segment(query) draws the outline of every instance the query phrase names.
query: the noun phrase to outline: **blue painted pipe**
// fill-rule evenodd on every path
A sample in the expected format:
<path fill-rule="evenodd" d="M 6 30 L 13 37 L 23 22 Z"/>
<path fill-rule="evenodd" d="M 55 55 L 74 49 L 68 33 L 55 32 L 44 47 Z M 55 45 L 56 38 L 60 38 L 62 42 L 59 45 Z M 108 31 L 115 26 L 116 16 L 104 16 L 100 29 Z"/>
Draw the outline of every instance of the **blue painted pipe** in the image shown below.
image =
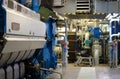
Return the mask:
<path fill-rule="evenodd" d="M 3 1 L 4 0 L 0 0 L 0 7 L 1 5 Z"/>
<path fill-rule="evenodd" d="M 4 8 L 2 6 L 3 0 L 0 0 L 0 36 L 3 36 L 6 31 L 6 12 Z"/>
<path fill-rule="evenodd" d="M 27 0 L 19 0 L 18 2 L 23 5 L 25 5 L 26 1 Z"/>
<path fill-rule="evenodd" d="M 36 12 L 38 13 L 40 8 L 40 0 L 32 0 L 32 4 L 31 9 Z"/>
<path fill-rule="evenodd" d="M 40 8 L 40 0 L 32 0 L 30 9 L 31 9 L 36 12 L 38 13 Z M 26 0 L 19 0 L 18 2 L 23 5 L 27 4 L 26 3 Z"/>
<path fill-rule="evenodd" d="M 46 31 L 47 41 L 42 49 L 43 50 L 37 51 L 39 52 L 37 56 L 33 57 L 33 63 L 35 64 L 39 64 L 37 63 L 43 62 L 43 66 L 42 67 L 47 69 L 51 68 L 55 69 L 57 66 L 57 57 L 54 52 L 53 49 L 55 45 L 55 41 L 56 27 L 56 23 L 54 19 L 50 18 L 45 22 L 46 24 Z M 44 78 L 46 78 L 50 73 L 51 72 L 45 71 L 41 74 L 44 74 Z"/>

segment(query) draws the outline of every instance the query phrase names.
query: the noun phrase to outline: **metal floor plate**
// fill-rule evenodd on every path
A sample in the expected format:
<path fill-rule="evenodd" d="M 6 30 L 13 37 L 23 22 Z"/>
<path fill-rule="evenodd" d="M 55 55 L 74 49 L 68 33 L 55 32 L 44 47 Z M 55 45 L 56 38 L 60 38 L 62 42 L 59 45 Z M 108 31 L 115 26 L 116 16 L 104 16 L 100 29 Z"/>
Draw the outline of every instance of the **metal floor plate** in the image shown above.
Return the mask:
<path fill-rule="evenodd" d="M 68 67 L 67 69 L 66 67 L 65 73 L 63 75 L 63 79 L 120 79 L 120 69 L 111 69 L 108 67 Z M 51 76 L 52 77 L 47 79 L 61 79 L 55 74 Z"/>
<path fill-rule="evenodd" d="M 79 71 L 78 78 L 76 79 L 96 79 L 96 76 L 95 67 L 81 67 L 81 70 Z"/>

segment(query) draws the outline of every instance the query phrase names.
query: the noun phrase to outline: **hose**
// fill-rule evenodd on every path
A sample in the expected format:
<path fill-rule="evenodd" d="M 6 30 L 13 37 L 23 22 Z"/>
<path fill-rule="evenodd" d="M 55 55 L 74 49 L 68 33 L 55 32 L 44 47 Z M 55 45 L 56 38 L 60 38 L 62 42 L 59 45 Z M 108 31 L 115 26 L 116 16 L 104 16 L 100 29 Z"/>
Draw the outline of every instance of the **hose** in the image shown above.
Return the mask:
<path fill-rule="evenodd" d="M 62 79 L 62 74 L 59 72 L 57 72 L 53 70 L 44 68 L 40 68 L 40 70 L 52 72 L 50 73 L 56 73 L 60 75 L 60 79 Z"/>

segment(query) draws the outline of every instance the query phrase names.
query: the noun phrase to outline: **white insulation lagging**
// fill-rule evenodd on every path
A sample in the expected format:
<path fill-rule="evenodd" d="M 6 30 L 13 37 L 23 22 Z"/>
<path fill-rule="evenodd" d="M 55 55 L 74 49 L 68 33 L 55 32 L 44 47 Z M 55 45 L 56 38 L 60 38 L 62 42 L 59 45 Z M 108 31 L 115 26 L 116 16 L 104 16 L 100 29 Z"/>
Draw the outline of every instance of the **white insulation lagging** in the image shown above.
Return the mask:
<path fill-rule="evenodd" d="M 94 59 L 94 61 L 95 65 L 99 65 L 99 56 L 103 55 L 102 54 L 101 50 L 102 50 L 101 46 L 97 44 L 98 45 L 93 45 L 92 48 L 92 52 Z"/>
<path fill-rule="evenodd" d="M 94 55 L 95 65 L 99 65 L 99 50 L 97 49 L 95 49 Z"/>

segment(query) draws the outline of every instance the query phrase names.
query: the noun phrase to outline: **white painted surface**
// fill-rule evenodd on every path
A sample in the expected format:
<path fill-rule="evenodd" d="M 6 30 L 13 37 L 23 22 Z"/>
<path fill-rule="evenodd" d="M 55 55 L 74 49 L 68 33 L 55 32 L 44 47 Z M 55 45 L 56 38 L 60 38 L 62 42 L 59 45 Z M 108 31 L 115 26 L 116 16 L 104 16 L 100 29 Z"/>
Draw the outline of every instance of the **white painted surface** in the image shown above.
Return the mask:
<path fill-rule="evenodd" d="M 45 23 L 44 23 L 39 20 L 37 20 L 33 18 L 25 16 L 19 12 L 17 12 L 11 9 L 6 9 L 7 13 L 7 20 L 6 33 L 9 34 L 15 34 L 24 35 L 39 36 L 43 36 L 44 38 L 45 35 L 46 27 Z M 12 30 L 11 26 L 12 28 L 11 23 L 14 23 L 12 22 L 20 24 L 20 29 L 16 31 L 17 30 Z"/>
<path fill-rule="evenodd" d="M 45 37 L 46 26 L 44 22 L 40 21 L 40 15 L 37 13 L 24 6 L 20 4 L 15 1 L 10 1 L 14 3 L 10 6 L 14 6 L 13 7 L 13 9 L 9 8 L 8 3 L 9 5 L 11 4 L 7 1 L 9 0 L 4 0 L 3 5 L 4 9 L 5 7 L 6 13 L 6 27 L 5 29 L 7 34 L 25 35 L 36 36 L 41 36 Z M 14 25 L 14 28 L 18 28 L 19 25 L 19 27 L 20 28 L 16 30 L 12 29 L 13 23 L 19 24 L 18 25 Z M 21 11 L 17 11 L 18 7 L 19 6 L 21 7 Z"/>
<path fill-rule="evenodd" d="M 8 8 L 6 3 L 6 7 L 4 4 L 3 8 L 4 7 L 6 11 L 6 28 L 5 26 L 6 34 L 5 33 L 4 37 L 6 40 L 7 41 L 2 51 L 2 53 L 15 52 L 19 51 L 24 50 L 36 49 L 41 48 L 43 47 L 45 42 L 46 42 L 45 38 L 46 34 L 45 36 L 46 31 L 46 27 L 45 23 L 44 23 L 39 20 L 41 18 L 37 17 L 39 18 L 37 19 L 32 16 L 27 16 L 27 14 L 25 14 L 22 12 L 16 11 L 18 10 Z M 36 15 L 38 14 L 33 12 L 34 11 L 28 11 L 30 10 L 21 5 L 15 2 L 14 3 L 21 6 L 23 10 L 24 9 L 29 10 L 27 11 Z"/>
<path fill-rule="evenodd" d="M 64 6 L 64 0 L 54 0 L 53 5 L 54 6 Z"/>
<path fill-rule="evenodd" d="M 78 78 L 76 79 L 96 79 L 96 77 L 95 68 L 93 67 L 82 67 L 79 72 Z"/>
<path fill-rule="evenodd" d="M 6 38 L 7 41 L 2 51 L 2 53 L 16 52 L 19 51 L 24 50 L 37 49 L 42 48 L 44 45 L 46 41 L 45 40 L 45 39 L 40 38 L 42 39 L 33 39 L 19 38 Z"/>

